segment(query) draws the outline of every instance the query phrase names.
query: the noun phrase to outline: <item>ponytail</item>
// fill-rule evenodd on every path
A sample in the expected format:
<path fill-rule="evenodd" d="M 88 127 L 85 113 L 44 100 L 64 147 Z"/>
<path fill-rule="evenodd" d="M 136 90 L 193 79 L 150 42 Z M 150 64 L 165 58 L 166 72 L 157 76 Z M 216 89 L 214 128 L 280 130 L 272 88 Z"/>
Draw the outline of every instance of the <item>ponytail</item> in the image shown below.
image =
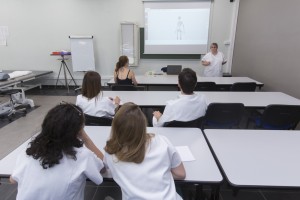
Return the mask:
<path fill-rule="evenodd" d="M 129 61 L 128 57 L 126 56 L 121 56 L 120 55 L 119 60 L 116 64 L 115 73 L 116 71 L 117 73 L 120 68 L 125 66 Z"/>

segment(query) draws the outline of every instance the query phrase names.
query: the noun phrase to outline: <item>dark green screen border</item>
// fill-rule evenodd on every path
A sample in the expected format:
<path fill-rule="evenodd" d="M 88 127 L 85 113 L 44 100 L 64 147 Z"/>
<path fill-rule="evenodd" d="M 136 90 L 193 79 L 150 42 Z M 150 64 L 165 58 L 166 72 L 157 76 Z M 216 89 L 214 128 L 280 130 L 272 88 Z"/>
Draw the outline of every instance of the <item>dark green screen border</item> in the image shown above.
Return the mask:
<path fill-rule="evenodd" d="M 140 59 L 199 59 L 201 58 L 201 54 L 144 54 L 144 28 L 140 28 L 139 30 L 140 34 Z"/>

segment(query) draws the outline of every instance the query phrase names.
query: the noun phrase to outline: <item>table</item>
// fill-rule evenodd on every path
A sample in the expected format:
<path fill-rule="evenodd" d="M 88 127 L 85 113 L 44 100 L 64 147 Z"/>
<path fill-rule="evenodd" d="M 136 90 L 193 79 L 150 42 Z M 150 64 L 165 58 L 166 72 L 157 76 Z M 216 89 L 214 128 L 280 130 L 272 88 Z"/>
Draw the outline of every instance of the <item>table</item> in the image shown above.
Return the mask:
<path fill-rule="evenodd" d="M 197 93 L 204 94 L 207 98 L 208 103 L 244 103 L 245 107 L 252 108 L 264 108 L 271 104 L 299 105 L 300 105 L 300 100 L 281 92 L 194 92 Z M 142 107 L 153 107 L 158 106 L 160 107 L 165 106 L 167 101 L 172 99 L 176 99 L 181 92 L 175 91 L 103 91 L 103 96 L 107 96 L 112 97 L 119 96 L 121 100 L 121 103 L 129 102 L 133 102 Z"/>
<path fill-rule="evenodd" d="M 166 136 L 175 146 L 189 146 L 190 149 L 196 160 L 189 162 L 183 162 L 186 170 L 186 179 L 183 181 L 189 182 L 202 183 L 219 184 L 223 180 L 222 176 L 212 155 L 207 144 L 203 135 L 200 129 L 192 128 L 156 128 L 151 127 L 147 128 L 149 133 L 161 134 Z M 12 172 L 13 171 L 16 159 L 20 152 L 25 150 L 30 139 L 21 145 L 16 149 L 1 160 L 0 161 L 0 177 L 9 177 Z M 106 143 L 106 141 L 109 136 L 111 127 L 87 126 L 86 125 L 85 129 L 87 133 L 94 142 L 97 147 L 102 151 Z"/>
<path fill-rule="evenodd" d="M 139 86 L 146 86 L 147 88 L 150 86 L 177 86 L 178 84 L 178 75 L 151 75 L 145 76 L 147 75 L 136 75 L 136 79 L 138 83 Z M 238 82 L 255 82 L 260 89 L 264 84 L 262 83 L 247 77 L 205 77 L 197 76 L 197 81 L 200 82 L 214 82 L 219 86 L 230 86 L 235 83 Z M 111 85 L 115 84 L 114 79 L 112 79 L 106 84 Z"/>
<path fill-rule="evenodd" d="M 204 131 L 219 164 L 229 184 L 234 187 L 259 188 L 287 188 L 291 189 L 300 188 L 300 159 L 299 155 L 300 151 L 300 131 L 265 130 L 224 130 L 208 129 Z"/>
<path fill-rule="evenodd" d="M 3 88 L 5 88 L 11 86 L 17 86 L 17 84 L 21 84 L 25 82 L 33 80 L 41 77 L 42 76 L 52 73 L 54 71 L 32 71 L 32 73 L 24 76 L 16 77 L 18 78 L 9 79 L 5 81 L 0 81 L 0 89 Z M 37 86 L 41 87 L 41 84 L 36 85 L 27 87 L 26 86 L 24 90 L 34 88 L 32 87 L 37 87 Z M 11 70 L 3 70 L 4 73 L 9 73 L 14 72 Z"/>

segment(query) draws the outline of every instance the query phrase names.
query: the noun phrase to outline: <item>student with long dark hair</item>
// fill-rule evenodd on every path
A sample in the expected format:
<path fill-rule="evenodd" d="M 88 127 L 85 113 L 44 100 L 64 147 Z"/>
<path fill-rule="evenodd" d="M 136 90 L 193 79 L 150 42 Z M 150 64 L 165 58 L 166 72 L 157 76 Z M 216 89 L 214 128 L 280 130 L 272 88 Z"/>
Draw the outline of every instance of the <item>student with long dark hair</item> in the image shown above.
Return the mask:
<path fill-rule="evenodd" d="M 75 199 L 84 200 L 84 195 L 85 184 L 87 178 L 97 184 L 102 183 L 103 179 L 99 171 L 104 167 L 102 160 L 104 158 L 102 153 L 94 144 L 83 129 L 84 125 L 84 116 L 82 110 L 76 105 L 68 104 L 57 105 L 48 112 L 42 124 L 41 132 L 30 142 L 28 147 L 25 152 L 18 157 L 16 165 L 10 179 L 12 183 L 18 183 L 18 191 L 17 200 L 46 199 L 58 199 L 71 200 Z"/>
<path fill-rule="evenodd" d="M 129 69 L 129 60 L 127 56 L 120 56 L 115 68 L 114 75 L 114 79 L 116 84 L 123 85 L 136 85 L 138 84 L 135 78 L 135 75 L 133 71 Z"/>
<path fill-rule="evenodd" d="M 122 199 L 146 199 L 150 200 L 165 199 L 182 199 L 176 192 L 174 181 L 173 179 L 185 179 L 185 170 L 183 164 L 179 155 L 175 148 L 166 137 L 158 134 L 150 134 L 146 132 L 147 123 L 146 118 L 140 108 L 136 105 L 132 103 L 125 103 L 120 107 L 113 120 L 110 138 L 106 143 L 104 161 L 111 172 L 113 178 L 122 189 Z"/>
<path fill-rule="evenodd" d="M 88 71 L 85 75 L 83 80 L 82 87 L 82 94 L 77 96 L 76 103 L 83 111 L 84 113 L 92 116 L 101 117 L 110 117 L 114 116 L 115 112 L 115 108 L 120 105 L 120 100 L 118 96 L 117 95 L 114 99 L 110 97 L 103 97 L 103 95 L 101 89 L 101 78 L 100 74 L 94 71 Z"/>

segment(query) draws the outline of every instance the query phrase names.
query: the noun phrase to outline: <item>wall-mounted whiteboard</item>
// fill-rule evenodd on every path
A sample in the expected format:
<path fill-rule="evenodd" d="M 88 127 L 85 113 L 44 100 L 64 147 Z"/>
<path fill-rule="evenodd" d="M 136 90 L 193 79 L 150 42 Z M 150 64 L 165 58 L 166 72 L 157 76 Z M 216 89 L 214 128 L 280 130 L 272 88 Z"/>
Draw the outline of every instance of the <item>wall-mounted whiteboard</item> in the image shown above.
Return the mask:
<path fill-rule="evenodd" d="M 88 71 L 92 70 L 95 71 L 95 60 L 94 55 L 93 40 L 93 36 L 69 36 L 70 40 L 71 48 L 72 61 L 73 71 Z"/>
<path fill-rule="evenodd" d="M 125 55 L 128 57 L 129 61 L 129 65 L 133 66 L 137 66 L 138 62 L 138 50 L 137 52 L 138 46 L 138 41 L 137 39 L 138 35 L 137 30 L 138 32 L 137 25 L 131 22 L 122 22 L 121 25 L 121 55 Z"/>

